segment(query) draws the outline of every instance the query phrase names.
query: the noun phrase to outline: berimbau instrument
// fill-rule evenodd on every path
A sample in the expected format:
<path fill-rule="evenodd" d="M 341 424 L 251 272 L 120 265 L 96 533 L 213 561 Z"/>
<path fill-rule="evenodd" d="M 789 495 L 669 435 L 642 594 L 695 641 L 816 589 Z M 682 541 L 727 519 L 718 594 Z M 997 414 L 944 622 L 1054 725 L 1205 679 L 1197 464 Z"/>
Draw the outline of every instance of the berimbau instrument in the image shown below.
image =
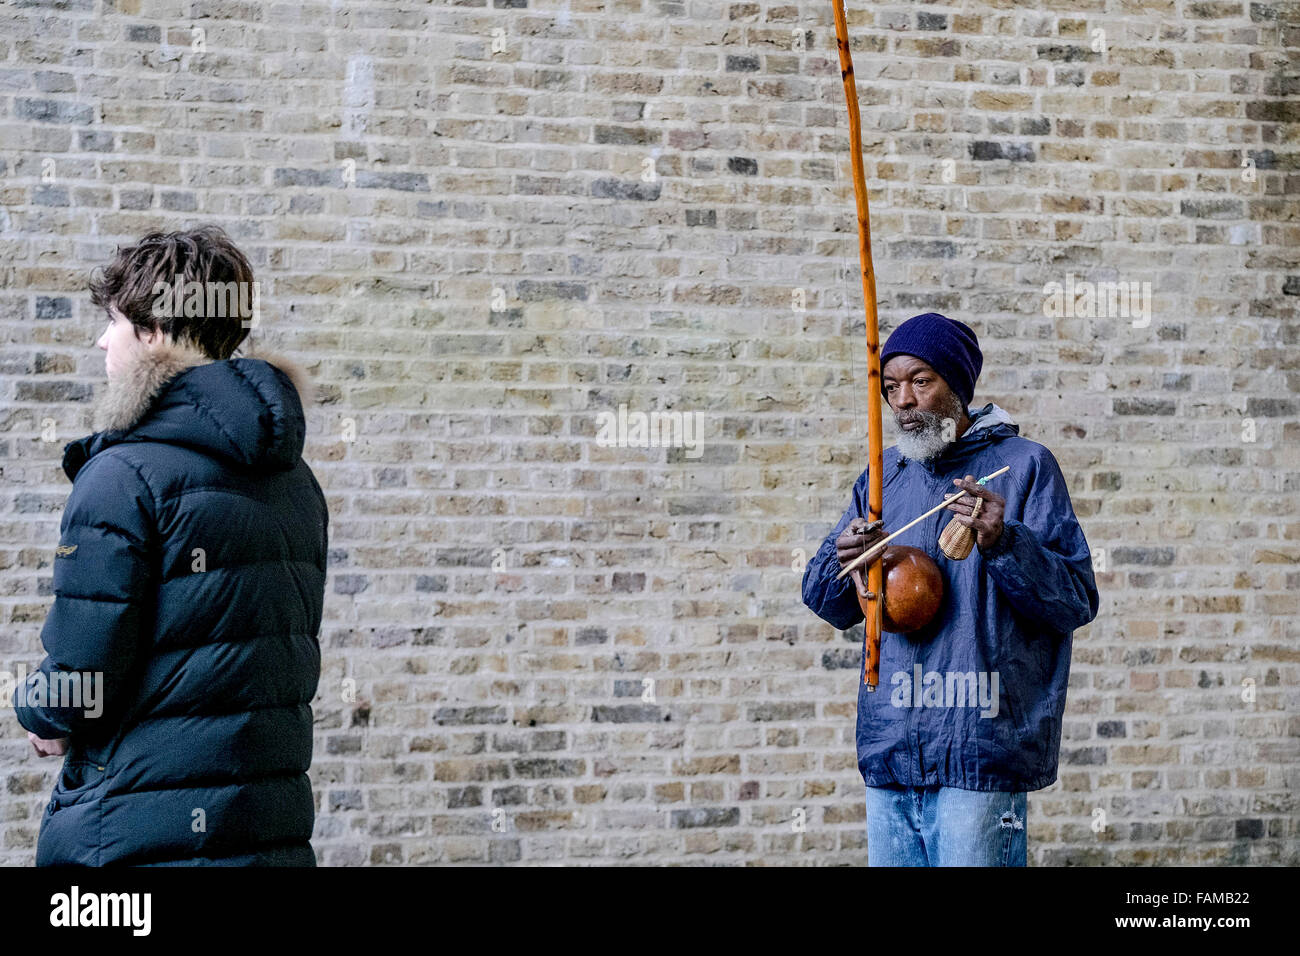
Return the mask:
<path fill-rule="evenodd" d="M 943 576 L 934 561 L 921 549 L 904 546 L 885 547 L 887 542 L 958 498 L 961 494 L 950 496 L 920 517 L 882 540 L 840 570 L 837 581 L 867 564 L 867 598 L 857 589 L 858 601 L 865 617 L 864 683 L 870 692 L 878 686 L 881 632 L 907 633 L 921 629 L 932 620 L 942 603 L 944 589 Z M 848 111 L 852 174 L 856 206 L 867 347 L 868 484 L 868 522 L 881 520 L 883 508 L 883 436 L 880 349 L 875 280 L 871 251 L 869 207 L 862 154 L 860 114 L 843 0 L 832 0 L 839 58 Z M 953 519 L 940 537 L 939 546 L 947 557 L 960 561 L 970 553 L 974 540 L 974 530 Z M 980 484 L 1008 470 L 1004 468 L 980 480 Z M 982 499 L 976 498 L 973 514 L 977 515 Z"/>

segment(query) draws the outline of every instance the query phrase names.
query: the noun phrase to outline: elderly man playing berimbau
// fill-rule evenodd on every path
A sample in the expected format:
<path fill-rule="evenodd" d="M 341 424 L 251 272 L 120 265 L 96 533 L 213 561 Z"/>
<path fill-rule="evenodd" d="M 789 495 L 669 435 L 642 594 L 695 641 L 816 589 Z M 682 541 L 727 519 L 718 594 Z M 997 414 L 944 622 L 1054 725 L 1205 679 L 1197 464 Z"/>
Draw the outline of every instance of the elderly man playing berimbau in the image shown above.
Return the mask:
<path fill-rule="evenodd" d="M 803 600 L 823 620 L 844 631 L 864 619 L 855 589 L 868 597 L 860 575 L 841 577 L 842 569 L 887 535 L 956 490 L 965 494 L 891 542 L 921 549 L 935 560 L 944 581 L 944 601 L 929 623 L 908 634 L 886 633 L 881 643 L 882 693 L 860 690 L 856 734 L 859 768 L 866 785 L 868 861 L 871 866 L 1026 865 L 1026 794 L 1055 782 L 1073 632 L 1093 620 L 1099 605 L 1088 544 L 1075 517 L 1061 469 L 1047 447 L 1019 436 L 1019 426 L 995 404 L 969 409 L 983 357 L 970 327 L 933 312 L 904 321 L 890 336 L 881 353 L 883 391 L 900 429 L 896 445 L 884 453 L 882 521 L 867 523 L 867 472 L 854 485 L 848 507 L 804 572 Z M 937 544 L 950 519 L 973 529 L 977 546 L 965 560 L 951 560 Z M 1010 470 L 986 487 L 974 481 L 1005 466 Z"/>

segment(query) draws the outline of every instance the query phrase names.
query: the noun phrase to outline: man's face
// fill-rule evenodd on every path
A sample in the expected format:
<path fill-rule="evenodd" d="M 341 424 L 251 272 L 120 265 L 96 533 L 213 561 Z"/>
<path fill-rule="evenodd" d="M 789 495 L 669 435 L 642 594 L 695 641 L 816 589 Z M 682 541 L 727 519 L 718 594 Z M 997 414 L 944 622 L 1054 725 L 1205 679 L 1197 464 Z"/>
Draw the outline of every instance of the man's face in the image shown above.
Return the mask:
<path fill-rule="evenodd" d="M 131 321 L 114 306 L 110 305 L 108 309 L 109 320 L 106 329 L 97 342 L 97 347 L 106 351 L 106 374 L 112 379 L 124 369 L 131 359 L 143 349 L 151 346 L 162 338 L 161 333 L 155 331 L 139 338 Z"/>
<path fill-rule="evenodd" d="M 882 378 L 886 395 L 899 430 L 897 445 L 901 454 L 911 459 L 922 460 L 934 458 L 949 444 L 956 440 L 965 412 L 962 401 L 928 363 L 911 355 L 898 355 L 891 358 L 882 369 Z"/>

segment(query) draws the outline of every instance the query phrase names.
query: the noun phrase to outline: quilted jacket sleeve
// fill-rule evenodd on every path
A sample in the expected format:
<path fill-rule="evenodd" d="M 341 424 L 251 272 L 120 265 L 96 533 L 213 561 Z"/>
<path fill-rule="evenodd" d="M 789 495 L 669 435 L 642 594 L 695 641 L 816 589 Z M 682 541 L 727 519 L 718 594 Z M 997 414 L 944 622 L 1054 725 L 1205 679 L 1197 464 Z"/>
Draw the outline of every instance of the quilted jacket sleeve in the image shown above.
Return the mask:
<path fill-rule="evenodd" d="M 1054 457 L 1044 448 L 1033 460 L 1024 497 L 1023 519 L 1004 518 L 1004 532 L 989 550 L 979 550 L 992 580 L 1018 613 L 1058 633 L 1070 633 L 1094 620 L 1100 603 L 1089 548 L 1074 513 L 1065 480 Z"/>
<path fill-rule="evenodd" d="M 62 518 L 60 541 L 54 557 L 54 602 L 40 634 L 47 655 L 36 671 L 14 689 L 14 704 L 18 722 L 44 740 L 91 732 L 121 713 L 123 686 L 149 632 L 156 591 L 155 515 L 151 490 L 136 469 L 117 455 L 102 453 L 78 474 Z"/>

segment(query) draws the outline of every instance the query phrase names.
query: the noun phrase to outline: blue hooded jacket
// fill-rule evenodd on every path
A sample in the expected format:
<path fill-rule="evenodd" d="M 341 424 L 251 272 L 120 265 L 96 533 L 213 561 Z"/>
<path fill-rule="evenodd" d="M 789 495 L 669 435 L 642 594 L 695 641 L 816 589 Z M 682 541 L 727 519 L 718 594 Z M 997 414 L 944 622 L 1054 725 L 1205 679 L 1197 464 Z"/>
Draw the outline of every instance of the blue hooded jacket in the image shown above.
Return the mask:
<path fill-rule="evenodd" d="M 891 542 L 920 548 L 934 559 L 944 577 L 945 595 L 939 611 L 927 626 L 909 635 L 884 632 L 881 642 L 880 682 L 876 692 L 866 692 L 860 670 L 856 738 L 859 769 L 867 786 L 943 786 L 982 791 L 1033 791 L 1050 785 L 1056 778 L 1073 631 L 1094 620 L 1099 602 L 1089 547 L 1075 517 L 1061 469 L 1047 447 L 1024 438 L 1006 412 L 991 403 L 971 414 L 972 426 L 934 460 L 908 460 L 892 446 L 883 453 L 883 529 L 894 531 L 958 489 L 952 482 L 970 473 L 977 479 L 1008 465 L 1011 470 L 985 486 L 1006 498 L 1003 533 L 987 553 L 977 546 L 964 561 L 949 560 L 938 548 L 938 537 L 954 514 L 944 508 Z M 851 577 L 836 581 L 840 566 L 834 542 L 853 518 L 867 515 L 867 472 L 854 485 L 849 506 L 804 572 L 803 603 L 834 627 L 846 631 L 864 620 Z"/>
<path fill-rule="evenodd" d="M 314 799 L 308 775 L 313 745 L 312 702 L 320 675 L 319 635 L 325 586 L 328 513 L 324 495 L 301 455 L 306 433 L 303 407 L 310 384 L 301 368 L 281 356 L 211 361 L 188 346 L 170 345 L 135 356 L 124 373 L 113 377 L 96 412 L 96 433 L 66 445 L 62 467 L 73 482 L 53 560 L 54 601 L 40 635 L 48 656 L 14 691 L 17 718 L 24 727 L 45 739 L 70 738 L 63 768 L 40 823 L 36 865 L 189 864 L 313 866 Z M 74 674 L 84 683 L 79 693 L 53 693 Z"/>

